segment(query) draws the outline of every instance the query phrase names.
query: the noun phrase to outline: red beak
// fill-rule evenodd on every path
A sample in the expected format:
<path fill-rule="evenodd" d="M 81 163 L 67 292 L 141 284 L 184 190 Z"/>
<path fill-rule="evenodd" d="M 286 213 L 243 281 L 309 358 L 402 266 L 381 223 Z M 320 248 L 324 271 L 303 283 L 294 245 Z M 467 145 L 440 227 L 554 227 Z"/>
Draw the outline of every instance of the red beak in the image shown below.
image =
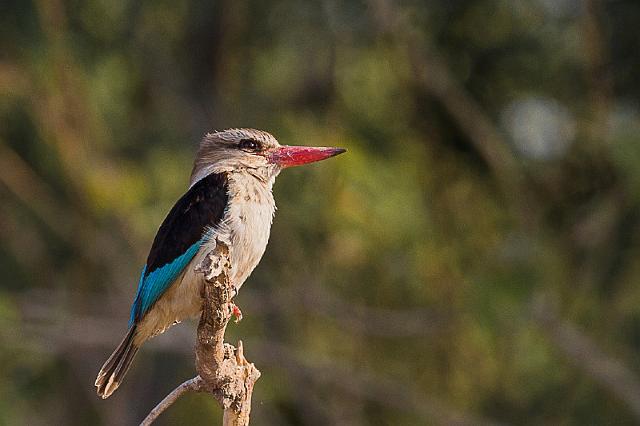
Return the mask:
<path fill-rule="evenodd" d="M 288 146 L 283 146 L 270 153 L 268 157 L 271 162 L 277 164 L 283 168 L 301 165 L 326 159 L 340 154 L 346 152 L 346 150 L 341 148 L 327 147 Z"/>

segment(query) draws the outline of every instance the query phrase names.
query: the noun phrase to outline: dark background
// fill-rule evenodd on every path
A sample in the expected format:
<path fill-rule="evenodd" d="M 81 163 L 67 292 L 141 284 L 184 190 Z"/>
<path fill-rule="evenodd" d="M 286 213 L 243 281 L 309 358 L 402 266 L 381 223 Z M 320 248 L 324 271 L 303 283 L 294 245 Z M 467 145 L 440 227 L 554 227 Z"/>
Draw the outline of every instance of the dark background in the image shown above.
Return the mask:
<path fill-rule="evenodd" d="M 639 423 L 640 255 L 640 4 L 637 0 L 278 1 L 3 0 L 0 11 L 0 425 L 136 425 L 161 398 L 193 373 L 193 322 L 176 327 L 145 345 L 120 389 L 106 402 L 96 397 L 93 384 L 98 369 L 124 333 L 141 266 L 159 224 L 176 199 L 185 191 L 197 141 L 209 130 L 250 126 L 272 132 L 284 144 L 344 146 L 349 154 L 315 165 L 283 172 L 275 186 L 278 209 L 267 253 L 236 299 L 246 318 L 228 330 L 229 341 L 244 340 L 246 354 L 263 372 L 254 392 L 252 425 L 514 424 L 601 425 Z M 163 415 L 158 424 L 218 424 L 222 412 L 207 395 L 188 395 Z"/>

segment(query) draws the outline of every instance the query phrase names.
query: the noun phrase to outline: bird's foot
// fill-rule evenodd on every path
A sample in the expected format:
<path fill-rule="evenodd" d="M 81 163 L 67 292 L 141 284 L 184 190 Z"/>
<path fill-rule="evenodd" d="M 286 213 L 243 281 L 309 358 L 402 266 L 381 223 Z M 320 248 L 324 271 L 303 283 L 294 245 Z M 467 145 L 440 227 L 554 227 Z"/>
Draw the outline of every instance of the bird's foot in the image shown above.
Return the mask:
<path fill-rule="evenodd" d="M 235 318 L 234 322 L 237 323 L 242 320 L 243 316 L 243 315 L 240 309 L 235 303 L 231 302 L 231 304 L 232 314 Z"/>

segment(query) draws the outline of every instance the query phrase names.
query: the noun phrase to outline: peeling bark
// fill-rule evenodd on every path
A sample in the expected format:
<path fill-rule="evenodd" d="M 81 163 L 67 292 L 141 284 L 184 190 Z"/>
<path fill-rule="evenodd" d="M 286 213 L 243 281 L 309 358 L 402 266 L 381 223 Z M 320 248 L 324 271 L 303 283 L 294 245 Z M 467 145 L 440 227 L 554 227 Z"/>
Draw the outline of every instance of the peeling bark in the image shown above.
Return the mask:
<path fill-rule="evenodd" d="M 228 272 L 231 267 L 228 245 L 217 239 L 215 249 L 208 254 L 196 270 L 204 275 L 204 284 L 202 289 L 203 309 L 198 327 L 195 357 L 197 376 L 183 383 L 175 389 L 153 409 L 141 424 L 144 426 L 152 424 L 162 412 L 172 405 L 181 396 L 188 391 L 205 392 L 211 394 L 220 404 L 224 411 L 223 426 L 245 426 L 249 424 L 253 388 L 260 375 L 260 371 L 244 357 L 243 343 L 239 340 L 237 348 L 224 342 L 224 336 L 228 322 L 237 310 L 233 302 L 237 290 L 230 281 Z"/>

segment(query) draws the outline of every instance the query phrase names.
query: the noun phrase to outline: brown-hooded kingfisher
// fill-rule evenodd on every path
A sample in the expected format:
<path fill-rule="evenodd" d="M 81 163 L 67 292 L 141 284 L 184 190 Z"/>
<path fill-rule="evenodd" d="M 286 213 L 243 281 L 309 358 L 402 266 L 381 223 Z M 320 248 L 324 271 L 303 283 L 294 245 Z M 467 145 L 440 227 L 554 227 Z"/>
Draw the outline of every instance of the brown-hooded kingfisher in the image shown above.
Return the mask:
<path fill-rule="evenodd" d="M 238 290 L 259 262 L 266 248 L 276 207 L 272 193 L 274 181 L 282 169 L 326 159 L 346 151 L 340 148 L 292 146 L 281 146 L 270 133 L 252 129 L 230 129 L 205 135 L 200 144 L 191 175 L 189 189 L 173 206 L 157 232 L 139 280 L 137 292 L 131 310 L 128 330 L 124 338 L 102 367 L 95 382 L 98 395 L 106 399 L 118 388 L 136 353 L 145 341 L 184 319 L 197 316 L 202 308 L 201 290 L 204 277 L 194 269 L 214 247 L 216 239 L 228 242 L 231 265 L 230 281 Z"/>

